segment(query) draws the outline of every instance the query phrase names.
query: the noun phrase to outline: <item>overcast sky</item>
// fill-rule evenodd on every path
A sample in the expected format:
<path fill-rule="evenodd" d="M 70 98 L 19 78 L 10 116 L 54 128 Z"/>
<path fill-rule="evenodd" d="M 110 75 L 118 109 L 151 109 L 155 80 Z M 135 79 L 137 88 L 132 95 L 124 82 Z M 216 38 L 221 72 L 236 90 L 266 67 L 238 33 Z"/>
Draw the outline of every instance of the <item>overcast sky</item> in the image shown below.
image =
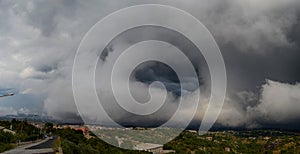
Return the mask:
<path fill-rule="evenodd" d="M 248 128 L 271 127 L 299 128 L 300 114 L 300 0 L 187 0 L 183 1 L 165 0 L 158 1 L 140 0 L 107 1 L 101 0 L 80 1 L 76 0 L 53 0 L 33 1 L 1 0 L 0 5 L 0 95 L 12 90 L 17 94 L 13 97 L 0 98 L 0 116 L 11 114 L 26 113 L 38 114 L 69 122 L 75 122 L 80 120 L 74 101 L 72 90 L 72 67 L 77 48 L 84 35 L 94 24 L 107 15 L 119 9 L 134 5 L 148 3 L 155 3 L 171 5 L 186 11 L 196 17 L 205 25 L 215 38 L 223 55 L 227 71 L 228 84 L 226 99 L 220 116 L 217 122 L 222 126 L 229 127 L 244 127 Z M 161 28 L 145 27 L 135 29 L 120 35 L 118 39 L 112 41 L 106 53 L 101 55 L 98 65 L 97 84 L 99 95 L 105 102 L 114 102 L 101 86 L 102 73 L 106 71 L 105 67 L 111 64 L 111 60 L 116 56 L 118 46 L 131 45 L 141 39 L 153 38 L 171 42 L 181 42 L 184 51 L 191 59 L 199 74 L 200 86 L 205 96 L 200 99 L 198 113 L 194 118 L 194 122 L 201 121 L 208 99 L 205 94 L 209 92 L 210 81 L 205 62 L 192 59 L 201 56 L 193 54 L 194 49 L 186 47 L 189 42 L 175 33 Z M 132 92 L 138 99 L 144 99 L 148 97 L 145 87 L 154 81 L 158 80 L 164 83 L 168 93 L 165 106 L 157 113 L 146 118 L 153 123 L 158 122 L 162 123 L 169 118 L 175 110 L 180 96 L 187 102 L 194 96 L 185 97 L 180 94 L 180 84 L 176 75 L 169 67 L 159 63 L 151 62 L 144 64 L 133 73 Z M 117 121 L 127 123 L 143 123 L 145 117 L 135 116 L 115 108 L 111 103 L 105 107 L 113 112 L 110 116 Z M 193 80 L 187 80 L 184 84 L 189 84 L 188 89 L 183 89 L 192 92 L 196 90 L 193 86 Z M 91 117 L 97 113 L 89 112 Z M 188 113 L 188 108 L 181 112 Z M 177 57 L 168 57 L 175 60 Z M 159 90 L 156 95 L 160 95 Z"/>

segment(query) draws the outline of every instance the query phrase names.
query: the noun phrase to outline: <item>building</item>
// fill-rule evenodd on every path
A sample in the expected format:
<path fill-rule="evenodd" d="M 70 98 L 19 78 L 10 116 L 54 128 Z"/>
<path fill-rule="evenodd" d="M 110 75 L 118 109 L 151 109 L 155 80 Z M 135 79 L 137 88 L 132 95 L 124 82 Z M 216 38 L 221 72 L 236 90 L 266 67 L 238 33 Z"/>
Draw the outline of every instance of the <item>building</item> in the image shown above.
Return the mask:
<path fill-rule="evenodd" d="M 36 128 L 43 129 L 45 125 L 45 123 L 39 122 L 29 122 L 29 124 L 30 124 L 36 127 Z"/>
<path fill-rule="evenodd" d="M 6 127 L 0 126 L 0 130 L 4 131 L 2 132 L 7 132 L 13 134 L 13 135 L 17 133 L 16 132 L 9 129 L 4 128 Z"/>
<path fill-rule="evenodd" d="M 210 136 L 209 136 L 205 138 L 207 139 L 205 140 L 212 141 L 213 138 Z"/>
<path fill-rule="evenodd" d="M 197 134 L 198 132 L 195 130 L 188 130 L 188 132 Z"/>
<path fill-rule="evenodd" d="M 134 149 L 137 150 L 150 152 L 154 154 L 163 154 L 163 152 L 164 154 L 163 145 L 159 144 L 147 143 L 140 143 L 142 144 L 138 144 L 134 146 Z"/>
<path fill-rule="evenodd" d="M 224 151 L 225 149 L 225 152 L 230 152 L 230 148 L 229 147 L 225 147 Z"/>
<path fill-rule="evenodd" d="M 89 129 L 87 127 L 83 126 L 78 126 L 80 127 L 76 127 L 70 128 L 77 131 L 82 131 L 83 135 L 86 135 L 84 136 L 89 135 Z"/>
<path fill-rule="evenodd" d="M 91 138 L 90 133 L 90 131 L 88 127 L 80 125 L 56 125 L 58 126 L 52 128 L 57 129 L 65 129 L 69 128 L 73 130 L 80 131 L 81 131 L 83 135 L 87 138 Z"/>
<path fill-rule="evenodd" d="M 264 140 L 268 141 L 268 140 L 272 138 L 268 136 L 267 136 L 263 138 L 265 139 Z"/>

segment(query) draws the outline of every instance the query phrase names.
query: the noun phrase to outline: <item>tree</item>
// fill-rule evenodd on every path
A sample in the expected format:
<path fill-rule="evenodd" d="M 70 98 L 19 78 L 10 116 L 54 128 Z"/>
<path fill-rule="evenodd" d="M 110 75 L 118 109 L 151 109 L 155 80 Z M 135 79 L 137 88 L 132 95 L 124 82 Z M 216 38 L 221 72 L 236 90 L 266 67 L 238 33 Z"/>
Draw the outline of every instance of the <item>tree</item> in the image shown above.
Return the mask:
<path fill-rule="evenodd" d="M 47 133 L 52 132 L 53 128 L 53 123 L 48 122 L 46 123 L 45 124 L 44 129 L 45 129 Z"/>

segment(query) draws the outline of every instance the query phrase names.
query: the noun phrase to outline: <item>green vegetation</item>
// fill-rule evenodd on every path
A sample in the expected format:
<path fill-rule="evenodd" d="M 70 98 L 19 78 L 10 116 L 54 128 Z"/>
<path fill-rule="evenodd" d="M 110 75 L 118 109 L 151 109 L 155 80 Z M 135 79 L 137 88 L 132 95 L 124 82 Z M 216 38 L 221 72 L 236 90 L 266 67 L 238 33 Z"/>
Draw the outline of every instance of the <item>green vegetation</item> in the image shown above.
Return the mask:
<path fill-rule="evenodd" d="M 14 145 L 10 143 L 15 143 L 16 141 L 16 137 L 10 133 L 6 132 L 3 132 L 1 129 L 0 132 L 0 152 L 1 152 L 14 148 Z"/>
<path fill-rule="evenodd" d="M 55 133 L 60 137 L 61 146 L 64 154 L 77 154 L 96 153 L 100 153 L 107 154 L 105 153 L 124 154 L 136 154 L 145 153 L 147 152 L 142 152 L 130 150 L 126 150 L 115 147 L 107 143 L 96 137 L 93 137 L 89 139 L 87 139 L 83 136 L 82 131 L 76 131 L 69 128 L 61 130 L 57 130 Z"/>
<path fill-rule="evenodd" d="M 274 153 L 292 153 L 296 154 L 300 153 L 300 137 L 299 133 L 270 130 L 251 130 L 247 131 L 230 131 L 210 132 L 204 135 L 199 135 L 192 131 L 185 131 L 183 132 L 173 140 L 164 145 L 164 150 L 173 150 L 177 153 L 192 154 L 203 153 L 207 154 L 212 153 L 254 153 L 261 154 L 265 153 L 269 154 Z M 44 134 L 53 132 L 58 136 L 53 145 L 53 149 L 56 151 L 62 149 L 65 154 L 108 153 L 125 154 L 129 153 L 133 154 L 144 153 L 148 152 L 144 152 L 131 150 L 125 150 L 111 145 L 103 141 L 91 133 L 91 134 L 84 136 L 82 131 L 77 131 L 69 128 L 57 130 L 53 129 L 53 123 L 46 123 L 43 129 L 37 128 L 26 121 L 13 120 L 11 121 L 0 121 L 0 126 L 2 126 L 0 130 L 0 152 L 2 152 L 14 148 L 18 142 L 23 142 L 35 140 L 39 138 L 43 138 Z M 143 142 L 153 143 L 153 141 L 158 143 L 171 138 L 178 131 L 169 128 L 163 129 L 143 129 L 142 133 L 138 133 L 139 129 L 130 130 L 118 129 L 104 129 L 96 131 L 97 135 L 110 141 L 116 145 L 121 143 L 123 147 L 131 147 L 135 144 Z M 16 133 L 4 131 L 6 129 L 10 129 Z"/>
<path fill-rule="evenodd" d="M 266 130 L 254 130 L 252 131 L 234 131 L 212 132 L 202 135 L 186 131 L 182 133 L 170 142 L 164 145 L 164 150 L 173 150 L 177 153 L 182 154 L 182 153 L 186 154 L 209 153 L 213 154 L 217 153 L 255 153 L 259 154 L 268 153 L 293 153 L 297 154 L 300 153 L 300 138 L 299 134 L 295 133 Z M 77 131 L 69 129 L 59 130 L 58 135 L 61 135 L 61 145 L 64 152 L 68 154 L 79 153 L 141 153 L 138 151 L 133 151 L 120 149 L 104 142 L 96 137 L 92 137 L 91 139 L 87 139 L 83 136 L 81 131 Z M 114 133 L 109 135 L 116 135 L 120 137 L 125 137 L 129 134 L 125 130 L 123 133 L 118 130 L 113 129 L 112 131 L 100 131 L 108 137 L 108 132 L 112 132 Z M 159 136 L 161 130 L 152 132 L 149 136 Z M 140 138 L 148 139 L 148 137 L 142 136 L 137 136 Z M 145 135 L 148 133 L 147 130 Z"/>
<path fill-rule="evenodd" d="M 244 131 L 238 132 L 230 131 L 209 133 L 204 135 L 199 135 L 195 133 L 184 132 L 172 141 L 164 145 L 164 149 L 171 149 L 176 151 L 176 153 L 255 153 L 259 154 L 268 153 L 294 153 L 296 154 L 300 153 L 300 136 L 295 133 L 285 133 L 281 132 L 269 131 L 261 130 L 263 131 Z M 273 135 L 274 136 L 268 136 L 266 135 Z M 264 134 L 266 136 L 260 136 Z"/>
<path fill-rule="evenodd" d="M 13 119 L 12 121 L 0 121 L 0 126 L 4 127 L 6 129 L 10 129 L 15 132 L 15 134 L 3 131 L 4 130 L 0 130 L 0 152 L 1 152 L 14 148 L 18 142 L 22 142 L 35 140 L 39 138 L 42 138 L 43 135 L 40 133 L 40 129 L 39 129 L 34 126 L 30 124 L 25 120 L 21 121 Z"/>

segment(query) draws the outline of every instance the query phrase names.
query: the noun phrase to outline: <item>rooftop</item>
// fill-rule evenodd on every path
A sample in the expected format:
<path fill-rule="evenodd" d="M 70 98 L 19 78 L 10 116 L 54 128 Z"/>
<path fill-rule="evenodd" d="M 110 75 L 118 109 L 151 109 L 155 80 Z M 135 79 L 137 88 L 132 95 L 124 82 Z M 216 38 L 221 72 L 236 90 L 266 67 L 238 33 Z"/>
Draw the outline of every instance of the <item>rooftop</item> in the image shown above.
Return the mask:
<path fill-rule="evenodd" d="M 160 144 L 146 143 L 143 143 L 135 145 L 135 149 L 138 150 L 149 150 L 157 148 L 160 148 L 164 146 Z"/>

